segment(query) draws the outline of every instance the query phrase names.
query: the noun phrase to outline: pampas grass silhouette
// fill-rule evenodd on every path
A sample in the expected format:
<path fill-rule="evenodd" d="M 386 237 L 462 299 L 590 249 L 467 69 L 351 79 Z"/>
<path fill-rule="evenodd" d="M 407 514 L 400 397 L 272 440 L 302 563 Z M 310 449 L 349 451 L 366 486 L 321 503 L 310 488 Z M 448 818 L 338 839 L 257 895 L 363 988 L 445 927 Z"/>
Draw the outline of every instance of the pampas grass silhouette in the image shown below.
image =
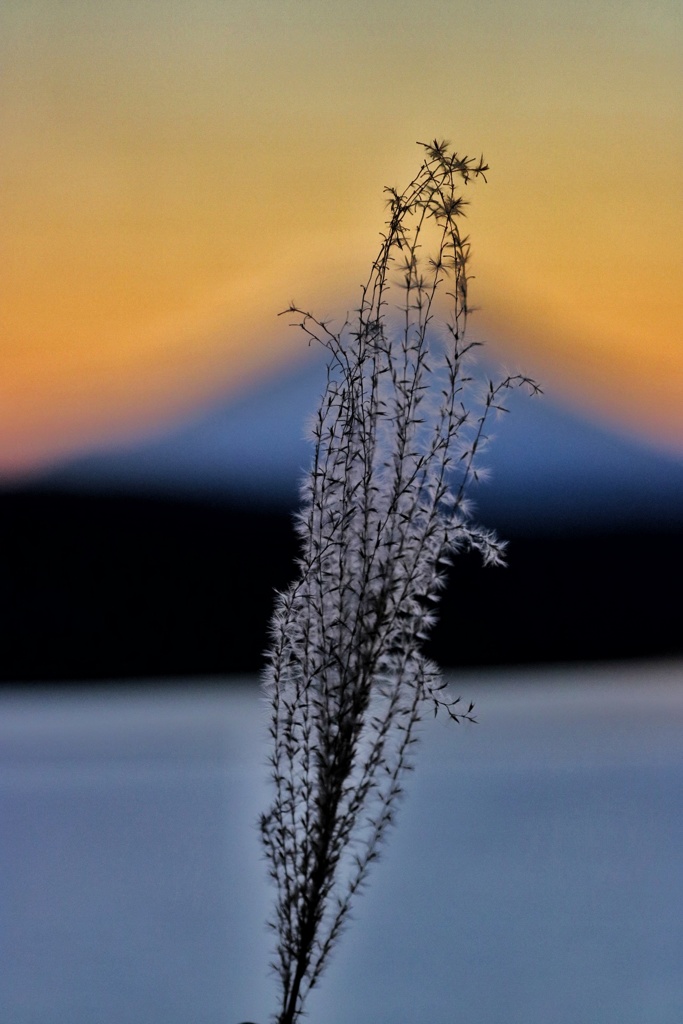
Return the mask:
<path fill-rule="evenodd" d="M 523 375 L 482 383 L 471 376 L 473 343 L 466 340 L 470 248 L 460 230 L 465 204 L 463 190 L 487 171 L 485 161 L 458 156 L 445 141 L 424 144 L 420 171 L 404 190 L 386 189 L 389 218 L 357 311 L 338 328 L 293 304 L 286 310 L 306 336 L 328 349 L 327 385 L 312 427 L 313 457 L 296 523 L 301 547 L 296 580 L 276 601 L 265 682 L 271 713 L 273 802 L 260 821 L 260 832 L 276 897 L 271 925 L 276 938 L 273 968 L 279 981 L 277 1024 L 293 1024 L 300 1019 L 308 993 L 319 981 L 394 817 L 405 773 L 411 766 L 417 724 L 425 711 L 445 711 L 453 721 L 473 720 L 473 707 L 449 696 L 438 670 L 421 652 L 453 556 L 462 549 L 478 549 L 486 564 L 501 564 L 505 547 L 494 534 L 474 523 L 466 498 L 467 485 L 478 476 L 477 459 L 486 441 L 487 425 L 511 387 L 539 388 Z"/>

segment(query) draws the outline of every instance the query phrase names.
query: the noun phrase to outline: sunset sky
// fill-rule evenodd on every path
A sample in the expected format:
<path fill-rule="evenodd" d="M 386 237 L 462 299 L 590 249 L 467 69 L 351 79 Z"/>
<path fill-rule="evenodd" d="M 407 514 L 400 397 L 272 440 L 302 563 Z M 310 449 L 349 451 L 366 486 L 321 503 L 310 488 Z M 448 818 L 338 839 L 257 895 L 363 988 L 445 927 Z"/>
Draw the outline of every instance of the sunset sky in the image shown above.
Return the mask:
<path fill-rule="evenodd" d="M 70 453 L 163 426 L 222 393 L 236 392 L 263 371 L 304 353 L 303 339 L 276 316 L 293 298 L 323 314 L 343 314 L 356 303 L 384 222 L 382 186 L 407 184 L 421 160 L 416 141 L 446 136 L 460 153 L 485 154 L 492 173 L 469 194 L 477 336 L 491 339 L 506 366 L 538 376 L 548 393 L 593 417 L 668 450 L 683 454 L 683 9 L 678 0 L 539 0 L 458 2 L 454 0 L 150 0 L 5 0 L 0 9 L 0 88 L 2 280 L 0 316 L 0 474 L 7 478 L 49 465 Z"/>

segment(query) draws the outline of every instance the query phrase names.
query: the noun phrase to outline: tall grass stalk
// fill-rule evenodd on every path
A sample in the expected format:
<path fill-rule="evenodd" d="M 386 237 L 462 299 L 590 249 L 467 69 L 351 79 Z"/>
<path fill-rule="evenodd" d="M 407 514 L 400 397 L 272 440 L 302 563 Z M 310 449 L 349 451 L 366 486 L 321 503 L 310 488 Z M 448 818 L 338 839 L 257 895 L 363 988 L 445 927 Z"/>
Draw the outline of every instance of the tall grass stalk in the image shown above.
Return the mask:
<path fill-rule="evenodd" d="M 463 706 L 448 694 L 438 670 L 421 652 L 453 556 L 463 548 L 477 549 L 487 564 L 501 564 L 505 545 L 473 521 L 465 496 L 468 483 L 478 475 L 477 462 L 492 414 L 501 409 L 505 391 L 521 385 L 538 390 L 530 379 L 518 376 L 483 383 L 471 377 L 473 342 L 466 341 L 470 247 L 460 228 L 465 208 L 464 189 L 487 172 L 486 163 L 453 153 L 446 142 L 425 143 L 419 172 L 404 190 L 386 189 L 389 218 L 357 311 L 338 328 L 293 304 L 288 309 L 299 329 L 328 350 L 327 385 L 312 427 L 313 459 L 296 524 L 301 544 L 297 579 L 276 599 L 265 685 L 271 709 L 273 803 L 259 824 L 275 895 L 275 907 L 271 923 L 276 939 L 273 967 L 279 981 L 277 1024 L 294 1024 L 301 1017 L 307 995 L 319 981 L 393 819 L 416 739 L 416 726 L 425 711 L 443 709 L 454 721 L 473 720 L 473 705 Z"/>

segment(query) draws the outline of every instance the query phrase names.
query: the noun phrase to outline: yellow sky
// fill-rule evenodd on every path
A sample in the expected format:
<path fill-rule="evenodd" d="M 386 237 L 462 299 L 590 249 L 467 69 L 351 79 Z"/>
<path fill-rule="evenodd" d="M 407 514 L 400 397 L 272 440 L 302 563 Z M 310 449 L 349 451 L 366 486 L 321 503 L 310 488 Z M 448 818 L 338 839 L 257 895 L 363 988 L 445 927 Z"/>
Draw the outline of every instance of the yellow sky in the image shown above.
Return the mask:
<path fill-rule="evenodd" d="M 683 17 L 678 0 L 608 3 L 583 0 L 458 3 L 448 0 L 207 0 L 69 0 L 6 0 L 0 9 L 2 269 L 0 360 L 0 473 L 21 472 L 92 444 L 157 426 L 302 347 L 275 314 L 293 297 L 326 313 L 344 312 L 356 299 L 383 224 L 382 185 L 405 183 L 417 168 L 417 140 L 446 135 L 461 152 L 484 153 L 492 168 L 489 184 L 472 191 L 469 225 L 473 244 L 478 333 L 492 336 L 506 360 L 542 377 L 548 390 L 641 436 L 683 451 L 683 103 Z"/>

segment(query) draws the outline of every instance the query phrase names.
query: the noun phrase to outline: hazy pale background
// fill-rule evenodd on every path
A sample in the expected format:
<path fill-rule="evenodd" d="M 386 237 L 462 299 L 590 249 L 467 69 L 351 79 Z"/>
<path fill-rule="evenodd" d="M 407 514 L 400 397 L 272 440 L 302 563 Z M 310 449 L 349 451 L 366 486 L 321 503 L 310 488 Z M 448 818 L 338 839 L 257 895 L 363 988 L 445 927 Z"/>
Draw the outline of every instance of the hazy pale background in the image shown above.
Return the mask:
<path fill-rule="evenodd" d="M 641 665 L 459 675 L 457 690 L 477 702 L 481 724 L 471 729 L 440 719 L 426 721 L 397 827 L 309 1008 L 313 1024 L 549 1024 L 680 1024 L 683 1014 L 680 954 L 683 931 L 680 853 L 683 832 L 681 727 L 683 723 L 682 662 Z M 11 1024 L 138 1024 L 235 1024 L 244 1020 L 266 1022 L 275 1005 L 274 983 L 267 971 L 272 942 L 265 926 L 270 898 L 255 823 L 268 800 L 265 775 L 266 716 L 255 685 L 223 688 L 194 679 L 181 688 L 126 692 L 119 687 L 65 693 L 0 691 L 0 809 L 2 816 L 0 891 L 6 940 L 0 960 L 0 1012 Z"/>
<path fill-rule="evenodd" d="M 302 339 L 275 316 L 293 298 L 330 315 L 354 306 L 384 218 L 382 186 L 407 182 L 420 160 L 415 141 L 447 136 L 460 152 L 484 153 L 492 168 L 488 184 L 473 189 L 469 223 L 473 243 L 478 335 L 490 337 L 511 370 L 520 365 L 573 407 L 660 448 L 683 453 L 683 368 L 681 263 L 683 231 L 682 8 L 676 0 L 608 4 L 586 0 L 521 0 L 517 3 L 390 0 L 146 0 L 5 0 L 0 9 L 3 267 L 0 360 L 0 473 L 15 478 L 98 444 L 162 427 L 222 394 L 236 394 L 261 374 L 302 354 Z"/>

